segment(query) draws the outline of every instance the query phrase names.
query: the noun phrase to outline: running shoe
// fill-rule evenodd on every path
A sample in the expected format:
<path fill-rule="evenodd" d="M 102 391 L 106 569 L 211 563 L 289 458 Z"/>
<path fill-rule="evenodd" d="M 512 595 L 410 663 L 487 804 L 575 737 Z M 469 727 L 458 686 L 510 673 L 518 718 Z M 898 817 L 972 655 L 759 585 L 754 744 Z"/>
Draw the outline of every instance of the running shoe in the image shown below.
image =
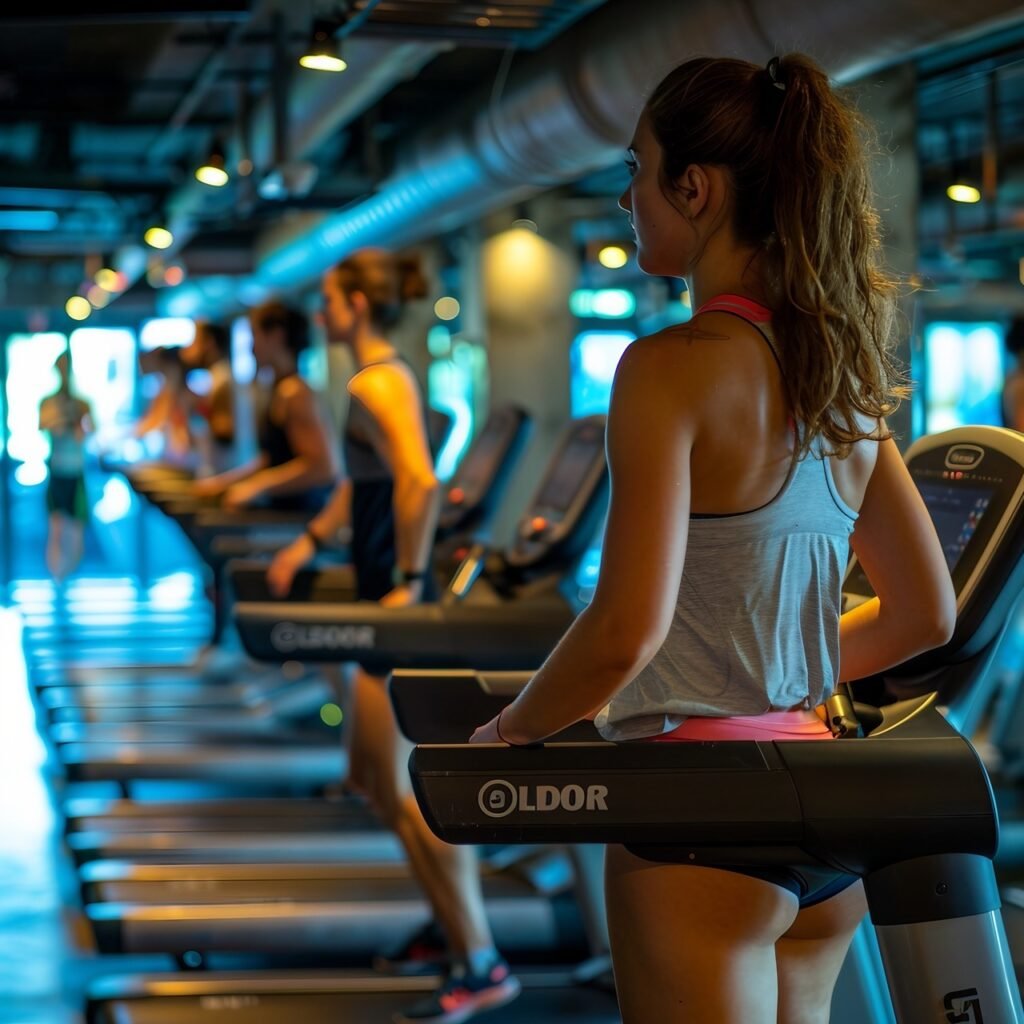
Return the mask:
<path fill-rule="evenodd" d="M 496 1009 L 511 1002 L 520 994 L 521 986 L 517 978 L 511 974 L 508 964 L 500 957 L 485 974 L 471 975 L 465 965 L 454 967 L 438 990 L 405 1011 L 394 1016 L 394 1024 L 460 1024 L 486 1011 Z"/>

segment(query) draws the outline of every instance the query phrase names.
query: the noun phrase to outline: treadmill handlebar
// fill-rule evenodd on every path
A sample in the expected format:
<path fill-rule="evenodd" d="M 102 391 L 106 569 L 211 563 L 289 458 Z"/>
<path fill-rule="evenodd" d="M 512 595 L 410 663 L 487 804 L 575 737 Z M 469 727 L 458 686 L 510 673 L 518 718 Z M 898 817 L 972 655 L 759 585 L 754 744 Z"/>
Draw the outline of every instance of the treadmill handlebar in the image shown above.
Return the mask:
<path fill-rule="evenodd" d="M 674 848 L 669 860 L 738 864 L 813 863 L 860 875 L 901 860 L 941 853 L 971 853 L 992 857 L 998 844 L 998 823 L 989 779 L 974 750 L 931 706 L 908 719 L 918 736 L 901 740 L 893 729 L 883 740 L 635 744 L 550 744 L 524 748 L 497 746 L 418 746 L 410 763 L 416 795 L 433 832 L 448 843 L 629 843 Z M 921 736 L 921 718 L 927 719 L 930 735 Z"/>

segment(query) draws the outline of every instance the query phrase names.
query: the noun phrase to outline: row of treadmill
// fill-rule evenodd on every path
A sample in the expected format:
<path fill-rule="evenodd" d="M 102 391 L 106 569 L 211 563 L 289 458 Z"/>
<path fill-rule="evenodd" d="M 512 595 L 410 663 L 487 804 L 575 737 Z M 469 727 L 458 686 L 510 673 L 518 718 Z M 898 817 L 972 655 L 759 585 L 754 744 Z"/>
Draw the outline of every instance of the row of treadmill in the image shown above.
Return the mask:
<path fill-rule="evenodd" d="M 586 602 L 608 499 L 603 416 L 574 420 L 563 431 L 507 546 L 497 550 L 487 541 L 530 430 L 525 411 L 508 406 L 494 409 L 447 485 L 433 562 L 442 596 L 437 603 L 394 610 L 358 601 L 342 548 L 299 576 L 287 601 L 271 598 L 265 583 L 267 557 L 303 529 L 303 516 L 266 509 L 226 512 L 191 498 L 187 475 L 166 467 L 119 467 L 153 516 L 168 516 L 189 538 L 209 580 L 217 649 L 195 663 L 111 665 L 101 658 L 34 658 L 29 671 L 43 728 L 61 766 L 65 844 L 76 865 L 82 908 L 100 954 L 166 954 L 166 968 L 146 974 L 118 974 L 117 957 L 86 993 L 89 1024 L 268 1024 L 292 1017 L 316 1024 L 383 1021 L 439 984 L 437 976 L 393 977 L 373 972 L 372 957 L 414 933 L 430 916 L 396 841 L 345 787 L 343 672 L 353 663 L 387 676 L 400 728 L 417 746 L 410 764 L 417 797 L 432 828 L 447 842 L 478 844 L 494 936 L 524 984 L 520 999 L 486 1016 L 496 1024 L 618 1021 L 601 887 L 604 843 L 623 843 L 648 860 L 750 866 L 795 862 L 863 876 L 872 914 L 853 942 L 833 1002 L 833 1023 L 1024 1022 L 1011 948 L 1024 964 L 1024 822 L 1014 800 L 1024 725 L 1024 691 L 1005 655 L 1024 578 L 1024 435 L 996 428 L 962 428 L 916 441 L 906 458 L 943 543 L 957 595 L 958 623 L 950 643 L 881 677 L 852 684 L 847 735 L 831 743 L 607 744 L 584 722 L 534 748 L 469 747 L 467 737 L 517 694 Z M 843 586 L 846 608 L 872 597 L 870 584 L 853 561 Z M 967 739 L 984 731 L 987 766 Z"/>

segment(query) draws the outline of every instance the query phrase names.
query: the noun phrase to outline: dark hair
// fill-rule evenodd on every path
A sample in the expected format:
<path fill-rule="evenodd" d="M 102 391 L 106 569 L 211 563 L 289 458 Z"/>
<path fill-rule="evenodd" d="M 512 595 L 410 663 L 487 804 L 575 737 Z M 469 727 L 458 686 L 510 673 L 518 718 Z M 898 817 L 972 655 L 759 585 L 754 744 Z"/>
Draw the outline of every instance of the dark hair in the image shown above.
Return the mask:
<path fill-rule="evenodd" d="M 197 331 L 201 331 L 212 343 L 218 354 L 223 357 L 230 354 L 230 332 L 227 326 L 221 323 L 210 321 L 202 321 L 196 325 Z"/>
<path fill-rule="evenodd" d="M 1024 316 L 1018 315 L 1013 319 L 1008 327 L 1004 340 L 1005 346 L 1008 352 L 1015 356 L 1020 356 L 1024 351 Z"/>
<path fill-rule="evenodd" d="M 337 284 L 346 295 L 356 291 L 364 294 L 369 305 L 371 321 L 377 329 L 386 330 L 398 324 L 407 301 L 426 297 L 427 285 L 418 258 L 411 256 L 399 257 L 383 249 L 369 248 L 355 252 L 336 266 L 333 271 Z"/>
<path fill-rule="evenodd" d="M 304 313 L 279 301 L 268 301 L 250 310 L 249 317 L 251 325 L 265 331 L 280 329 L 284 331 L 285 339 L 288 348 L 293 355 L 297 356 L 308 347 L 310 340 L 309 320 Z"/>
<path fill-rule="evenodd" d="M 832 88 L 825 73 L 806 55 L 792 54 L 760 66 L 741 60 L 700 58 L 684 63 L 665 76 L 646 103 L 645 115 L 662 152 L 662 189 L 671 202 L 677 181 L 690 163 L 716 165 L 728 170 L 734 192 L 734 228 L 740 241 L 762 249 L 774 311 L 773 323 L 782 353 L 788 404 L 795 418 L 804 425 L 803 450 L 815 436 L 822 436 L 833 453 L 846 456 L 854 443 L 876 432 L 864 429 L 857 414 L 876 420 L 890 414 L 909 393 L 892 353 L 897 282 L 880 264 L 879 218 L 873 208 L 865 141 L 866 122 Z"/>

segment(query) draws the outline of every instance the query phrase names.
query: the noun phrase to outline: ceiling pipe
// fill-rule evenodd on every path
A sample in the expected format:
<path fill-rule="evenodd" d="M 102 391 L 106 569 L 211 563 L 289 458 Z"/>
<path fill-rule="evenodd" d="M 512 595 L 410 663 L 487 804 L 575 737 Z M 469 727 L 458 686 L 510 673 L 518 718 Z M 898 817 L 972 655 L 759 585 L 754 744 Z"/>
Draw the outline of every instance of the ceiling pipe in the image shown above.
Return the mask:
<path fill-rule="evenodd" d="M 386 95 L 397 83 L 414 76 L 440 53 L 451 47 L 445 42 L 408 42 L 398 45 L 351 38 L 347 48 L 348 70 L 341 76 L 312 71 L 295 72 L 287 98 L 288 148 L 293 159 L 301 160 L 313 154 L 319 145 Z M 232 193 L 209 188 L 191 177 L 171 193 L 165 204 L 165 224 L 175 237 L 173 246 L 159 255 L 166 259 L 179 252 L 194 236 L 204 218 L 224 212 Z M 270 91 L 253 106 L 247 122 L 238 126 L 228 143 L 226 156 L 232 168 L 243 155 L 252 162 L 251 180 L 255 181 L 276 164 L 278 115 Z M 121 247 L 116 256 L 113 267 L 125 274 L 130 286 L 145 273 L 147 261 L 156 254 L 140 244 Z"/>
<path fill-rule="evenodd" d="M 1019 16 L 1019 0 L 980 0 L 968 6 L 957 0 L 934 0 L 923 15 L 921 5 L 910 0 L 868 0 L 807 4 L 802 0 L 696 0 L 683 6 L 676 0 L 613 0 L 543 51 L 524 59 L 510 74 L 503 97 L 491 98 L 489 85 L 452 117 L 432 123 L 419 133 L 401 164 L 370 199 L 318 220 L 312 227 L 265 252 L 254 274 L 232 287 L 195 280 L 162 297 L 160 307 L 177 315 L 225 315 L 244 301 L 308 285 L 329 265 L 364 244 L 406 245 L 471 221 L 480 214 L 609 165 L 627 144 L 644 97 L 667 70 L 693 53 L 722 53 L 764 62 L 774 54 L 798 48 L 811 54 L 839 81 L 847 81 L 1001 20 Z"/>

